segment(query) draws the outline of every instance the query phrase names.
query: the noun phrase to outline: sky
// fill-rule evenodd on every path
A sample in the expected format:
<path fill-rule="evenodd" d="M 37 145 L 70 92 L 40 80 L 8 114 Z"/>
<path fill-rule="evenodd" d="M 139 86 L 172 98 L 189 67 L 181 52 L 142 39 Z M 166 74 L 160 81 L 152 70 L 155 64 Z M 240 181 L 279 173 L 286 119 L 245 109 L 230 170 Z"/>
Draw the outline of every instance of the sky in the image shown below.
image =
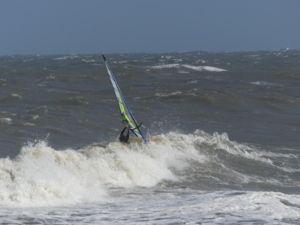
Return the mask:
<path fill-rule="evenodd" d="M 21 54 L 65 54 L 88 53 L 121 53 L 144 52 L 158 52 L 211 51 L 215 52 L 222 51 L 236 51 L 273 50 L 285 48 L 300 49 L 300 0 L 166 0 L 0 0 L 0 55 Z"/>

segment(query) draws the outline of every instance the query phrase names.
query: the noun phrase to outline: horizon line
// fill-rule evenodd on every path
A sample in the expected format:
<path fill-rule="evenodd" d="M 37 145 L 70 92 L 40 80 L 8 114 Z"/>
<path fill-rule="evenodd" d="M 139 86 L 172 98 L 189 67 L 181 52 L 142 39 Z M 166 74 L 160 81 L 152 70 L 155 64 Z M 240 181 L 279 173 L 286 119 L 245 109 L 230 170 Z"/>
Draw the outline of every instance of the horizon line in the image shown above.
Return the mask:
<path fill-rule="evenodd" d="M 126 52 L 106 52 L 100 51 L 96 53 L 97 52 L 87 52 L 67 53 L 21 53 L 1 54 L 0 52 L 0 57 L 11 56 L 49 56 L 54 55 L 52 56 L 65 55 L 103 55 L 101 54 L 110 55 L 124 55 L 145 54 L 175 54 L 198 53 L 214 54 L 235 53 L 259 52 L 266 52 L 287 51 L 300 51 L 300 48 L 279 48 L 277 49 L 268 49 L 248 50 L 222 50 L 218 51 L 198 50 L 177 51 L 165 51 L 159 52 L 153 51 L 146 51 Z"/>

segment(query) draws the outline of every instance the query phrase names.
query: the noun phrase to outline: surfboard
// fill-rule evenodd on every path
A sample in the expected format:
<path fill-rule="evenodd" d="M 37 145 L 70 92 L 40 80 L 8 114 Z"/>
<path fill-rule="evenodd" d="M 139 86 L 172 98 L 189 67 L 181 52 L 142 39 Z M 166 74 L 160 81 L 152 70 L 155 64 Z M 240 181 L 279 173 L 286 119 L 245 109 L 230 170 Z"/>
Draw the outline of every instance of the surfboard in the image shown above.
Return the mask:
<path fill-rule="evenodd" d="M 116 96 L 121 116 L 121 119 L 122 123 L 129 127 L 131 132 L 136 136 L 143 139 L 144 143 L 147 143 L 147 140 L 140 128 L 141 124 L 138 123 L 128 105 L 125 98 L 122 93 L 117 81 L 116 77 L 110 68 L 110 66 L 105 56 L 103 55 L 102 55 L 105 65 L 108 74 Z"/>

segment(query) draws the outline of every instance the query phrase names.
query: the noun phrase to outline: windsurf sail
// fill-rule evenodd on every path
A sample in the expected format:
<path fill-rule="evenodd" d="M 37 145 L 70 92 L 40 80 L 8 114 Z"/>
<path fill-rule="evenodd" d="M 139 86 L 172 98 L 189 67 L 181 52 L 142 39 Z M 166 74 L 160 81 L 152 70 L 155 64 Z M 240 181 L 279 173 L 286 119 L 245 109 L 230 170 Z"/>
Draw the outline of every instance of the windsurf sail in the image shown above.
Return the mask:
<path fill-rule="evenodd" d="M 138 137 L 142 138 L 146 144 L 147 140 L 140 128 L 141 124 L 138 123 L 128 105 L 125 99 L 117 82 L 116 76 L 113 73 L 104 55 L 102 55 L 108 74 L 114 90 L 118 103 L 121 116 L 122 123 L 123 123 L 130 128 L 131 132 L 135 134 Z"/>

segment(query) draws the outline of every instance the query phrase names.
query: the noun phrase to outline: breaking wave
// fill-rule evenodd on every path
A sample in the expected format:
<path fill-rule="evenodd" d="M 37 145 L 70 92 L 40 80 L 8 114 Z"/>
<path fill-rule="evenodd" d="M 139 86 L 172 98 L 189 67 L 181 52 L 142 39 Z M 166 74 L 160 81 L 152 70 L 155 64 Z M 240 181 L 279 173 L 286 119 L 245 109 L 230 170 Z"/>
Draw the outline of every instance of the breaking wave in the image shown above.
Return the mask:
<path fill-rule="evenodd" d="M 0 206 L 45 206 L 71 204 L 82 202 L 100 201 L 107 198 L 111 187 L 119 188 L 152 187 L 163 183 L 167 185 L 186 184 L 205 186 L 216 185 L 236 184 L 240 185 L 253 182 L 273 184 L 278 186 L 283 185 L 298 186 L 297 182 L 292 180 L 288 182 L 285 177 L 284 184 L 275 174 L 288 176 L 299 171 L 298 164 L 293 168 L 286 168 L 275 163 L 273 159 L 282 155 L 270 154 L 250 146 L 230 141 L 226 134 L 209 134 L 203 131 L 197 130 L 191 134 L 183 134 L 175 132 L 153 136 L 149 144 L 145 145 L 133 140 L 131 144 L 125 145 L 115 141 L 104 145 L 91 145 L 78 150 L 70 149 L 56 150 L 49 146 L 46 142 L 42 141 L 24 146 L 18 156 L 14 159 L 6 158 L 0 159 Z M 285 155 L 285 160 L 295 160 L 296 154 Z"/>

